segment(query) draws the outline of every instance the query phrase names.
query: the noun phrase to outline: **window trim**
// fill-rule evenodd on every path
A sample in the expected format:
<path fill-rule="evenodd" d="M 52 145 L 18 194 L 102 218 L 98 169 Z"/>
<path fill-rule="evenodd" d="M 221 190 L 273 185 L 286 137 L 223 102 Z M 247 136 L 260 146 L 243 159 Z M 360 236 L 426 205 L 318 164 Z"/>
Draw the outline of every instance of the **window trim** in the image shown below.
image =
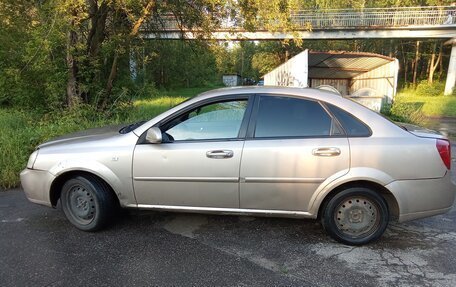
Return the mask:
<path fill-rule="evenodd" d="M 201 107 L 212 104 L 223 102 L 241 100 L 247 100 L 247 106 L 241 124 L 239 131 L 238 136 L 234 138 L 206 139 L 182 140 L 171 142 L 164 142 L 160 144 L 198 143 L 196 142 L 217 142 L 238 141 L 245 140 L 247 128 L 252 110 L 252 106 L 254 94 L 235 94 L 233 95 L 223 95 L 210 98 L 199 101 L 187 106 L 183 108 L 177 112 L 163 119 L 157 123 L 150 127 L 158 127 L 161 131 L 163 126 L 186 113 L 191 111 L 196 108 Z M 145 140 L 148 128 L 140 137 L 137 144 L 150 144 Z"/>
<path fill-rule="evenodd" d="M 345 132 L 337 118 L 332 114 L 322 102 L 316 99 L 300 96 L 291 95 L 283 94 L 274 94 L 262 93 L 260 94 L 255 94 L 253 105 L 253 110 L 251 115 L 247 132 L 246 137 L 247 140 L 272 140 L 295 139 L 304 139 L 327 138 L 346 138 L 347 136 Z M 301 100 L 305 100 L 315 102 L 319 104 L 326 113 L 337 126 L 343 134 L 338 135 L 334 135 L 304 136 L 288 136 L 266 137 L 255 137 L 255 132 L 258 114 L 259 110 L 260 98 L 261 96 L 277 98 L 291 98 Z"/>

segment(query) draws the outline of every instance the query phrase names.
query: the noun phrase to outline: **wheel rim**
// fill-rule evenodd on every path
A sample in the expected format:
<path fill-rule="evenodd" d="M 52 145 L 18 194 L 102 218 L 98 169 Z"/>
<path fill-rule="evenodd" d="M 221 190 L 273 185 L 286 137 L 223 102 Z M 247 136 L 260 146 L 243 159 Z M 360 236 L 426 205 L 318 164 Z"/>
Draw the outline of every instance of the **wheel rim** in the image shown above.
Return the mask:
<path fill-rule="evenodd" d="M 86 225 L 91 223 L 95 217 L 96 213 L 96 205 L 94 196 L 92 191 L 80 185 L 76 185 L 71 187 L 70 191 L 68 193 L 67 199 L 68 205 L 68 209 L 71 215 L 79 224 Z"/>
<path fill-rule="evenodd" d="M 335 210 L 334 218 L 337 228 L 343 233 L 353 238 L 364 237 L 369 236 L 377 230 L 380 222 L 380 215 L 378 206 L 370 199 L 363 197 L 349 197 L 340 203 Z"/>

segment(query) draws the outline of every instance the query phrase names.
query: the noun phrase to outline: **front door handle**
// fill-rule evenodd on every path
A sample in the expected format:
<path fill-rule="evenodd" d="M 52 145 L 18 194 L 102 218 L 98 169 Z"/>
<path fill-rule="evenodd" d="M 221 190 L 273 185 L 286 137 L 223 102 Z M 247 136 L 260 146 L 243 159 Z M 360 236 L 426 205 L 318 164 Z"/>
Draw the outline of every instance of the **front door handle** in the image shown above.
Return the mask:
<path fill-rule="evenodd" d="M 206 152 L 206 156 L 209 158 L 217 159 L 232 158 L 234 154 L 235 153 L 231 150 L 211 150 L 213 151 L 208 151 Z"/>
<path fill-rule="evenodd" d="M 341 154 L 341 150 L 339 148 L 333 147 L 325 147 L 321 148 L 313 149 L 312 154 L 315 156 L 322 156 L 324 157 L 337 156 Z"/>

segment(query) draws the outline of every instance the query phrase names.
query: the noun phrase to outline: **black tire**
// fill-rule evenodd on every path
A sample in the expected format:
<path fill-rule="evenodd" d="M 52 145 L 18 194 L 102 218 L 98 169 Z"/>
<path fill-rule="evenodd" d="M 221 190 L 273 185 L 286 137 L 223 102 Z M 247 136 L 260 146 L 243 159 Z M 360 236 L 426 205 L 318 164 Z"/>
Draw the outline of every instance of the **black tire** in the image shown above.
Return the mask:
<path fill-rule="evenodd" d="M 321 222 L 326 232 L 334 239 L 342 243 L 349 245 L 362 245 L 379 239 L 386 229 L 389 221 L 389 213 L 387 204 L 384 198 L 379 194 L 369 188 L 359 187 L 352 187 L 344 190 L 338 193 L 330 199 L 326 203 L 323 207 Z"/>
<path fill-rule="evenodd" d="M 77 228 L 84 231 L 96 231 L 101 229 L 108 224 L 115 213 L 118 206 L 115 196 L 105 182 L 93 176 L 77 176 L 66 181 L 62 188 L 60 200 L 64 212 L 67 219 Z"/>

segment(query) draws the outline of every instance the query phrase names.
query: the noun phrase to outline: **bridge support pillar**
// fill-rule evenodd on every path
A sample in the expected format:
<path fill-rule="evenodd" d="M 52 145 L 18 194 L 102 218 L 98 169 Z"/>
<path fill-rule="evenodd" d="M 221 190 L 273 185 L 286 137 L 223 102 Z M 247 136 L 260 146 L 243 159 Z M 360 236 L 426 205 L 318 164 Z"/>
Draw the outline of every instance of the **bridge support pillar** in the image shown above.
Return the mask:
<path fill-rule="evenodd" d="M 447 44 L 451 44 L 452 46 L 449 64 L 445 88 L 444 95 L 451 95 L 453 92 L 455 87 L 456 81 L 456 38 L 453 38 L 445 43 L 447 46 Z"/>

